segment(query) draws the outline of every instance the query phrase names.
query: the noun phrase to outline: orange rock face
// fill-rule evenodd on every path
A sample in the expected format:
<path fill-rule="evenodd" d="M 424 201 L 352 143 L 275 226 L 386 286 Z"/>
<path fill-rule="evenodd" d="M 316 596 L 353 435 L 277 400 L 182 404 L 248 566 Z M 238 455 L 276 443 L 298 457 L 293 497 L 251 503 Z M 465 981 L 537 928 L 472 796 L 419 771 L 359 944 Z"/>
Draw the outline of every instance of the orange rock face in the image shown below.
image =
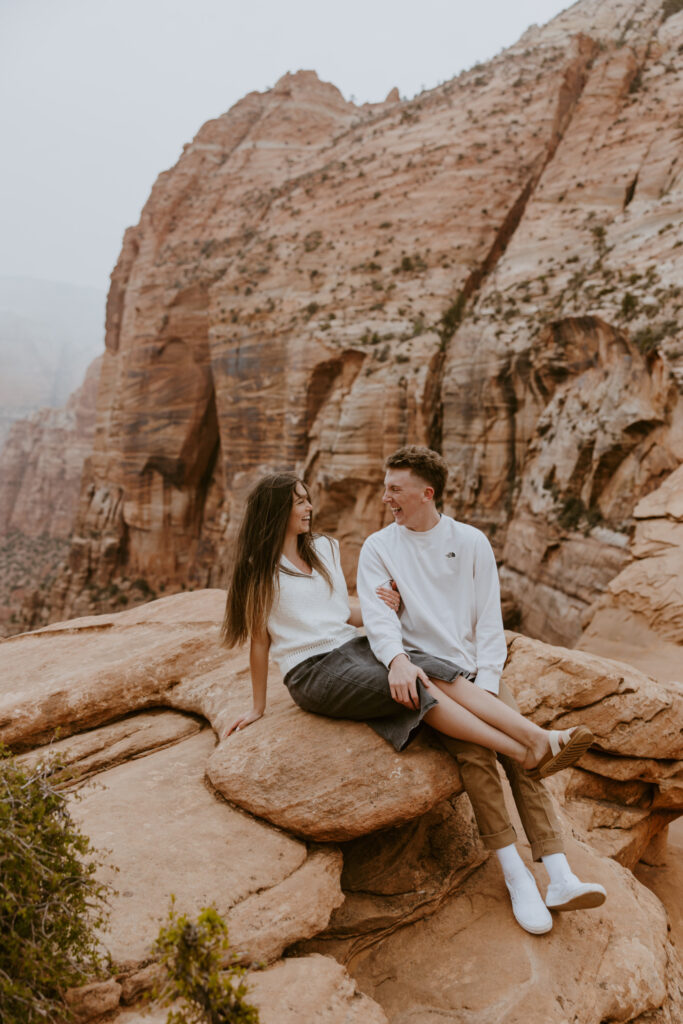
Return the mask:
<path fill-rule="evenodd" d="M 30 418 L 15 422 L 0 456 L 0 539 L 15 530 L 32 539 L 46 533 L 51 537 L 69 537 L 77 505 L 83 464 L 92 447 L 98 386 L 101 363 L 100 356 L 90 365 L 83 384 L 70 398 L 64 409 L 42 409 Z"/>
<path fill-rule="evenodd" d="M 683 187 L 679 165 L 683 26 L 679 14 L 663 20 L 660 0 L 584 0 L 488 63 L 406 103 L 391 94 L 384 103 L 357 108 L 310 71 L 287 75 L 265 94 L 252 93 L 200 130 L 173 168 L 159 176 L 137 226 L 128 230 L 112 279 L 94 451 L 87 468 L 68 567 L 42 609 L 34 606 L 26 623 L 88 611 L 93 589 L 140 577 L 155 590 L 224 583 L 245 493 L 266 469 L 297 467 L 310 484 L 318 507 L 318 525 L 339 537 L 351 583 L 361 539 L 384 523 L 380 495 L 383 458 L 401 443 L 429 443 L 445 453 L 453 473 L 444 509 L 487 529 L 501 559 L 509 624 L 556 643 L 576 641 L 587 609 L 632 558 L 627 544 L 634 506 L 683 460 L 680 399 L 683 242 L 680 226 Z"/>
<path fill-rule="evenodd" d="M 588 623 L 578 644 L 580 648 L 610 657 L 620 657 L 662 679 L 681 679 L 683 632 L 683 468 L 679 467 L 659 488 L 642 499 L 634 510 L 635 530 L 631 548 L 634 559 L 608 586 L 606 591 L 591 609 Z"/>
<path fill-rule="evenodd" d="M 82 385 L 71 397 L 63 409 L 42 409 L 29 418 L 15 421 L 4 446 L 0 451 L 0 636 L 19 631 L 21 618 L 20 606 L 42 580 L 50 580 L 67 553 L 77 506 L 84 463 L 92 448 L 100 362 L 99 357 L 91 364 Z"/>
<path fill-rule="evenodd" d="M 526 713 L 539 723 L 563 727 L 585 720 L 597 741 L 577 766 L 550 779 L 572 866 L 582 878 L 604 884 L 609 898 L 599 909 L 554 915 L 553 933 L 536 937 L 523 932 L 514 920 L 499 865 L 482 847 L 455 763 L 426 736 L 399 755 L 365 724 L 328 719 L 299 710 L 273 671 L 266 714 L 249 728 L 224 739 L 226 727 L 251 704 L 246 652 L 227 654 L 217 644 L 225 593 L 212 590 L 175 595 L 120 613 L 72 620 L 0 642 L 0 739 L 19 751 L 27 769 L 56 752 L 63 767 L 56 784 L 80 786 L 71 811 L 96 848 L 108 851 L 99 875 L 117 888 L 102 941 L 112 955 L 111 977 L 70 993 L 73 1006 L 85 1021 L 109 1012 L 124 1024 L 142 1024 L 143 997 L 157 975 L 151 945 L 174 892 L 178 911 L 194 918 L 200 907 L 213 903 L 228 923 L 231 943 L 244 964 L 268 963 L 266 971 L 250 971 L 248 982 L 265 1024 L 314 1020 L 339 1024 L 428 1019 L 593 1024 L 606 1021 L 675 1023 L 683 1018 L 682 964 L 668 936 L 665 909 L 627 870 L 642 856 L 666 856 L 666 824 L 683 811 L 681 778 L 683 687 L 654 680 L 615 661 L 510 634 L 505 678 Z M 531 865 L 543 892 L 547 883 L 544 867 Z M 520 850 L 530 863 L 530 851 L 519 828 Z"/>

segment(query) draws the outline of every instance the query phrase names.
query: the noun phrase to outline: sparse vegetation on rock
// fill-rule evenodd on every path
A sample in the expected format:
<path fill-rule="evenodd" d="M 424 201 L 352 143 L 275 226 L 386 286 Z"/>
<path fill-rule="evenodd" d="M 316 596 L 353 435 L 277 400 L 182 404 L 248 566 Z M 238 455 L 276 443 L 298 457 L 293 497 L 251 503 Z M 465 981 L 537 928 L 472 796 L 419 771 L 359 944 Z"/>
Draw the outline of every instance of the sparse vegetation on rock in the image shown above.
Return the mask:
<path fill-rule="evenodd" d="M 0 745 L 0 950 L 0 1008 L 4 1024 L 62 1024 L 72 1016 L 63 999 L 67 989 L 79 985 L 100 971 L 103 963 L 95 932 L 105 921 L 107 888 L 94 875 L 100 862 L 89 841 L 74 824 L 64 795 L 50 782 L 54 764 L 41 765 L 27 773 L 4 746 Z"/>
<path fill-rule="evenodd" d="M 662 7 L 663 21 L 683 10 L 683 0 L 664 0 Z"/>
<path fill-rule="evenodd" d="M 180 999 L 184 1002 L 183 1008 L 169 1011 L 167 1024 L 259 1024 L 258 1010 L 244 1001 L 248 989 L 243 979 L 247 971 L 236 963 L 237 957 L 230 955 L 227 926 L 214 907 L 203 908 L 194 923 L 185 915 L 178 915 L 172 902 L 167 925 L 161 929 L 155 945 L 155 951 L 167 972 L 166 982 L 156 994 L 156 998 L 165 1005 Z"/>

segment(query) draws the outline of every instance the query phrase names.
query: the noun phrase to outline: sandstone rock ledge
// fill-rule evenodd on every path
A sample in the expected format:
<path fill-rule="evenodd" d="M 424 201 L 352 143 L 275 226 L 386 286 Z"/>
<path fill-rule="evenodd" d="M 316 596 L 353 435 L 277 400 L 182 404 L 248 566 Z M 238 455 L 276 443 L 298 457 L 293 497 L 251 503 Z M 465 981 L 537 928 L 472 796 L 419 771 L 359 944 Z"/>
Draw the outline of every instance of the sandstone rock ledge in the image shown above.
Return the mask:
<path fill-rule="evenodd" d="M 505 676 L 526 712 L 543 724 L 587 721 L 599 742 L 579 767 L 552 783 L 569 835 L 570 856 L 580 874 L 605 883 L 610 900 L 596 912 L 560 915 L 550 936 L 533 937 L 521 932 L 512 917 L 498 866 L 481 847 L 456 765 L 434 739 L 426 735 L 399 757 L 366 726 L 308 715 L 295 708 L 274 673 L 266 717 L 239 735 L 220 741 L 227 724 L 250 703 L 245 653 L 228 655 L 216 644 L 225 593 L 215 590 L 176 595 L 124 613 L 74 620 L 0 642 L 0 737 L 31 763 L 45 756 L 49 740 L 71 771 L 61 784 L 79 787 L 72 811 L 94 842 L 119 869 L 111 920 L 103 939 L 115 961 L 115 975 L 102 986 L 74 995 L 86 1020 L 108 1012 L 123 1024 L 165 1019 L 156 1013 L 143 1018 L 139 998 L 153 981 L 150 947 L 174 892 L 180 911 L 191 913 L 212 902 L 228 921 L 232 943 L 248 966 L 263 961 L 265 970 L 250 970 L 250 990 L 265 1024 L 448 1021 L 600 1024 L 603 1020 L 671 1023 L 683 1017 L 682 967 L 668 938 L 664 908 L 623 865 L 632 866 L 682 810 L 680 778 L 682 687 L 662 684 L 625 665 L 510 634 Z M 533 866 L 542 887 L 543 869 Z"/>

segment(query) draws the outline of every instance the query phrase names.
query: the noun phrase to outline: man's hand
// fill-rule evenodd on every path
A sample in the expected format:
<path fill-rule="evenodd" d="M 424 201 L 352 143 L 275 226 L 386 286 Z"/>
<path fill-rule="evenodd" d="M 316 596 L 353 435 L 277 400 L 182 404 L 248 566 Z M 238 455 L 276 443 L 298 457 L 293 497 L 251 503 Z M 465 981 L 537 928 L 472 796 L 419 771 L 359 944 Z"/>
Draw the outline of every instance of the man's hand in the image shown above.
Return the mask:
<path fill-rule="evenodd" d="M 413 709 L 419 709 L 419 700 L 417 692 L 416 680 L 419 678 L 426 684 L 430 681 L 422 669 L 411 663 L 407 655 L 399 654 L 392 660 L 389 670 L 389 683 L 392 697 L 396 702 Z"/>

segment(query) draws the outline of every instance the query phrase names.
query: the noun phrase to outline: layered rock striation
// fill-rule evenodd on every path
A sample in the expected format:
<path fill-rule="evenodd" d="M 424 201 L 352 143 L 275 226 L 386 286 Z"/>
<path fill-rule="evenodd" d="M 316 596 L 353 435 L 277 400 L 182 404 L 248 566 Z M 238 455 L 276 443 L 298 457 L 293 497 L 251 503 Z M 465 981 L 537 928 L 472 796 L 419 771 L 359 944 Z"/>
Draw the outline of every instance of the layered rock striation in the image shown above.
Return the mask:
<path fill-rule="evenodd" d="M 683 470 L 680 466 L 659 488 L 642 499 L 634 508 L 635 530 L 631 546 L 633 560 L 608 585 L 606 591 L 589 610 L 588 620 L 577 647 L 610 657 L 618 657 L 661 678 L 681 678 L 681 648 L 683 636 Z"/>
<path fill-rule="evenodd" d="M 204 125 L 174 167 L 158 177 L 137 227 L 128 229 L 109 293 L 106 343 L 93 456 L 87 467 L 67 569 L 47 599 L 25 608 L 25 624 L 88 612 L 93 594 L 123 580 L 141 578 L 154 590 L 223 584 L 246 491 L 266 469 L 297 467 L 309 483 L 319 511 L 318 525 L 339 537 L 350 582 L 362 537 L 384 524 L 380 493 L 383 457 L 403 442 L 426 442 L 444 452 L 453 471 L 444 509 L 487 529 L 502 562 L 508 623 L 552 642 L 571 643 L 579 637 L 585 612 L 633 557 L 628 545 L 635 505 L 683 461 L 680 388 L 683 375 L 680 111 L 683 94 L 683 17 L 656 0 L 583 0 L 497 57 L 414 99 L 356 107 L 310 71 L 287 75 L 265 94 L 251 93 L 224 115 Z"/>
<path fill-rule="evenodd" d="M 20 610 L 25 599 L 31 608 L 41 594 L 34 593 L 37 585 L 44 591 L 51 584 L 57 570 L 68 553 L 70 537 L 77 508 L 83 469 L 92 448 L 98 385 L 101 359 L 97 358 L 91 363 L 81 387 L 72 394 L 64 408 L 44 408 L 27 418 L 16 420 L 11 427 L 6 442 L 0 451 L 0 636 L 16 632 L 21 622 Z"/>
<path fill-rule="evenodd" d="M 72 394 L 64 408 L 39 410 L 29 419 L 19 420 L 12 426 L 6 443 L 0 452 L 0 539 L 16 531 L 33 540 L 42 535 L 53 537 L 69 537 L 77 506 L 83 465 L 91 450 L 94 434 L 98 386 L 102 359 L 98 357 L 91 363 L 81 387 Z"/>

